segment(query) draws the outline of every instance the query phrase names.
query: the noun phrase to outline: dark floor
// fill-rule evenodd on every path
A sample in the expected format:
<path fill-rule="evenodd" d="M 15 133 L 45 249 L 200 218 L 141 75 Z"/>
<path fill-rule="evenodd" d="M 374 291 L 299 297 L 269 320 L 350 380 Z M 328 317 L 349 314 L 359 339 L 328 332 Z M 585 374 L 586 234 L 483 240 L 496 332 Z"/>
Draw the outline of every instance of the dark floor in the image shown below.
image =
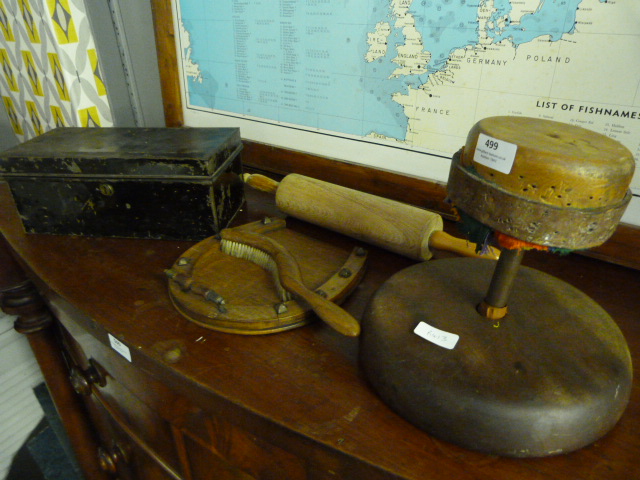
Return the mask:
<path fill-rule="evenodd" d="M 83 480 L 83 477 L 73 455 L 70 445 L 45 384 L 42 384 L 33 389 L 45 413 L 44 417 L 28 438 L 15 456 L 6 480 Z"/>

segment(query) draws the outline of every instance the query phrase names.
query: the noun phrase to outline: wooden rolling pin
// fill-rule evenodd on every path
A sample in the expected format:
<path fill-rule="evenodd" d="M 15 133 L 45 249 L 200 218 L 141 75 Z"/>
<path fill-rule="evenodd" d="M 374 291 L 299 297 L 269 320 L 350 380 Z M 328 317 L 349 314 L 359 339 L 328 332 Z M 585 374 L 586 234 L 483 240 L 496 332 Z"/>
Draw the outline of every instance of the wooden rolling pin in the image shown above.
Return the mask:
<path fill-rule="evenodd" d="M 277 206 L 283 212 L 300 219 L 369 243 L 418 261 L 431 259 L 432 255 L 430 247 L 454 252 L 461 255 L 497 259 L 500 253 L 495 249 L 484 255 L 475 254 L 476 245 L 463 239 L 453 237 L 442 231 L 444 225 L 440 215 L 406 204 L 340 186 L 297 174 L 288 175 L 279 183 L 265 176 L 256 174 L 245 174 L 243 178 L 245 183 L 259 190 L 275 193 Z"/>

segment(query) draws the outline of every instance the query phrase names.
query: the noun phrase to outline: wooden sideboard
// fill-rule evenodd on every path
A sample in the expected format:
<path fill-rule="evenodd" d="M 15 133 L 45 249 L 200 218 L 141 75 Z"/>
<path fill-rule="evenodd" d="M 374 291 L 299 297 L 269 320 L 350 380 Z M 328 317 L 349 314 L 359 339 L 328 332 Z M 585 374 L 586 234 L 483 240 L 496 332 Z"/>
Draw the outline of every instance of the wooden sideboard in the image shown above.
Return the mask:
<path fill-rule="evenodd" d="M 193 242 L 72 237 L 24 234 L 7 186 L 0 183 L 0 229 L 5 238 L 0 255 L 2 308 L 21 315 L 16 327 L 29 338 L 87 478 L 158 479 L 401 479 L 427 480 L 640 479 L 640 383 L 635 379 L 629 406 L 615 429 L 594 444 L 570 454 L 534 459 L 499 458 L 469 451 L 433 438 L 396 415 L 374 393 L 363 378 L 357 362 L 358 340 L 342 336 L 320 322 L 286 332 L 263 336 L 243 336 L 210 331 L 182 318 L 170 304 L 164 272 Z M 528 252 L 524 263 L 559 277 L 583 290 L 605 308 L 619 325 L 630 346 L 634 363 L 640 363 L 640 272 L 578 255 L 562 256 Z M 411 261 L 372 247 L 365 279 L 343 306 L 359 318 L 372 294 L 391 274 L 410 265 Z M 271 197 L 251 192 L 238 223 L 277 214 Z M 344 243 L 347 239 L 291 219 L 289 227 Z"/>

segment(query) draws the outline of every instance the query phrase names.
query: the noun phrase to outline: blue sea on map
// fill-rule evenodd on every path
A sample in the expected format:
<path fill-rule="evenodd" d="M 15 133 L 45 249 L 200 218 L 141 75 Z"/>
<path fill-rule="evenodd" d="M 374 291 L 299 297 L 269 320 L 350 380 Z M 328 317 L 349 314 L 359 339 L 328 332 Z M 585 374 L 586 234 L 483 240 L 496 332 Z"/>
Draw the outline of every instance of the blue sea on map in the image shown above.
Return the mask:
<path fill-rule="evenodd" d="M 502 32 L 488 32 L 496 43 L 508 37 L 516 46 L 528 42 L 542 35 L 550 35 L 551 42 L 560 40 L 563 34 L 574 32 L 577 10 L 582 0 L 547 0 L 540 3 L 538 10 L 531 14 L 524 15 L 519 23 L 515 25 L 508 23 Z M 512 7 L 510 0 L 495 0 L 494 7 L 498 10 L 493 16 L 493 20 L 503 17 L 508 17 Z"/>
<path fill-rule="evenodd" d="M 390 6 L 388 0 L 376 0 L 364 22 L 361 2 L 332 2 L 316 17 L 309 15 L 311 8 L 298 7 L 291 19 L 292 31 L 300 37 L 293 46 L 293 58 L 300 62 L 285 73 L 276 65 L 281 59 L 282 19 L 273 13 L 273 4 L 265 10 L 259 8 L 260 1 L 247 2 L 252 6 L 240 12 L 232 8 L 231 2 L 214 5 L 187 1 L 182 10 L 183 23 L 190 34 L 192 60 L 200 66 L 202 82 L 189 80 L 190 101 L 192 105 L 322 129 L 362 136 L 374 131 L 396 138 L 405 138 L 407 119 L 402 107 L 392 100 L 392 94 L 407 91 L 407 84 L 420 85 L 420 79 L 388 78 L 397 65 L 391 62 L 398 52 L 391 47 L 386 56 L 372 63 L 365 63 L 367 34 L 374 31 L 378 21 L 395 22 L 390 16 Z M 265 18 L 275 18 L 274 22 L 267 24 L 257 33 L 255 28 L 246 48 L 248 57 L 266 60 L 252 62 L 246 68 L 246 91 L 250 98 L 238 94 L 237 81 L 239 69 L 237 52 L 238 24 L 232 21 L 241 12 L 244 21 L 254 26 Z M 311 51 L 328 52 L 328 56 L 314 57 Z M 316 29 L 323 33 L 314 33 L 305 39 L 307 29 Z M 396 43 L 402 41 L 401 32 L 395 32 Z"/>
<path fill-rule="evenodd" d="M 428 74 L 443 69 L 452 51 L 458 48 L 477 44 L 479 39 L 477 20 L 478 13 L 477 2 L 472 6 L 467 4 L 467 0 L 430 0 L 426 1 L 414 0 L 409 12 L 414 16 L 416 27 L 421 34 L 425 49 L 431 53 L 431 60 L 428 66 Z M 423 77 L 423 82 L 427 79 Z"/>
<path fill-rule="evenodd" d="M 350 1 L 331 0 L 299 2 L 292 0 L 197 1 L 183 2 L 181 11 L 183 23 L 190 35 L 191 58 L 200 68 L 201 80 L 188 79 L 189 97 L 192 106 L 291 124 L 361 136 L 374 132 L 398 139 L 405 139 L 408 121 L 402 106 L 392 99 L 392 95 L 407 93 L 409 86 L 416 88 L 427 81 L 429 75 L 444 68 L 452 50 L 478 44 L 478 2 L 469 0 L 414 0 L 409 10 L 422 37 L 424 47 L 432 56 L 426 74 L 391 77 L 398 65 L 391 61 L 398 55 L 396 47 L 404 42 L 403 32 L 397 28 L 389 0 Z M 496 42 L 508 38 L 517 46 L 542 35 L 551 35 L 552 40 L 559 40 L 562 35 L 573 31 L 577 6 L 582 0 L 542 0 L 536 12 L 523 16 L 519 24 L 513 25 L 508 21 L 511 5 L 509 0 L 494 0 L 495 18 L 505 17 L 504 29 L 487 32 Z M 391 28 L 386 55 L 369 63 L 364 60 L 368 49 L 367 34 L 374 32 L 378 22 L 387 22 Z"/>

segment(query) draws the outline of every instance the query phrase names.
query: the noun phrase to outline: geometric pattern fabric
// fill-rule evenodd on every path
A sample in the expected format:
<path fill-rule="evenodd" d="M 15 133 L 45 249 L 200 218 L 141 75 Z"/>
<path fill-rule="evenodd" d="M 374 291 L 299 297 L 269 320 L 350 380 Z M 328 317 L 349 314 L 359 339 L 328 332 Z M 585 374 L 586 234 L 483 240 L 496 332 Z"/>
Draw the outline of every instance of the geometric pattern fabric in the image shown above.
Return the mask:
<path fill-rule="evenodd" d="M 22 142 L 51 129 L 62 126 L 103 127 L 113 126 L 112 117 L 105 84 L 99 66 L 98 57 L 83 0 L 0 0 L 0 94 L 18 141 Z"/>

